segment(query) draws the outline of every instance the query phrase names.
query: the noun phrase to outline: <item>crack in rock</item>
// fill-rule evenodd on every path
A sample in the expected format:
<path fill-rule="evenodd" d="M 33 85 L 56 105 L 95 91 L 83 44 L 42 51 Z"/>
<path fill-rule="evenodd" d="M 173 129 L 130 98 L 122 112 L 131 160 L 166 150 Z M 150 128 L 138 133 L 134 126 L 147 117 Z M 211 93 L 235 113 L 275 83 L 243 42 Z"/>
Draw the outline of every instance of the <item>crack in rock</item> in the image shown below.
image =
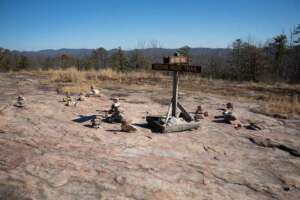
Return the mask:
<path fill-rule="evenodd" d="M 292 147 L 285 144 L 280 143 L 270 139 L 271 138 L 267 138 L 259 137 L 252 136 L 247 138 L 253 143 L 259 146 L 265 147 L 276 148 L 281 149 L 279 150 L 285 151 L 289 153 L 293 156 L 300 157 L 300 149 L 296 148 L 297 147 Z"/>

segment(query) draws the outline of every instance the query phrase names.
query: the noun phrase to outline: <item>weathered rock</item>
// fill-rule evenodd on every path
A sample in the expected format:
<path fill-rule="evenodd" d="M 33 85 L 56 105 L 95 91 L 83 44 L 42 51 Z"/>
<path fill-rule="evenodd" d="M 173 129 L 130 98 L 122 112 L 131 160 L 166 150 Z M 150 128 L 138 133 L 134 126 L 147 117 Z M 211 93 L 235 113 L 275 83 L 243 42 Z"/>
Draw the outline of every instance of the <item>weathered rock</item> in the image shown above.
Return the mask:
<path fill-rule="evenodd" d="M 131 125 L 129 121 L 123 120 L 122 119 L 121 126 L 121 130 L 124 132 L 131 132 L 129 133 L 133 132 L 136 132 L 137 129 Z"/>
<path fill-rule="evenodd" d="M 291 155 L 299 157 L 300 155 L 300 148 L 294 147 L 296 146 L 289 145 L 275 141 L 270 138 L 267 138 L 259 136 L 250 136 L 249 139 L 252 142 L 258 145 L 259 146 L 266 147 L 277 148 L 281 150 L 285 151 L 291 154 Z"/>
<path fill-rule="evenodd" d="M 68 172 L 67 171 L 63 171 L 58 174 L 50 178 L 48 181 L 53 187 L 60 187 L 68 183 L 69 177 L 70 176 Z"/>
<path fill-rule="evenodd" d="M 116 176 L 114 180 L 115 180 L 118 184 L 123 185 L 126 183 L 126 177 L 122 176 Z"/>
<path fill-rule="evenodd" d="M 249 112 L 249 107 L 256 104 L 245 102 L 233 102 L 236 115 L 241 116 L 240 120 L 244 122 L 243 118 L 264 121 L 265 129 L 258 132 L 250 131 L 244 128 L 235 133 L 232 127 L 222 123 L 214 123 L 209 120 L 201 120 L 201 129 L 161 135 L 153 133 L 143 125 L 145 111 L 154 112 L 158 114 L 167 112 L 165 106 L 152 100 L 153 96 L 169 99 L 167 95 L 160 90 L 151 87 L 151 93 L 145 92 L 133 92 L 124 86 L 122 93 L 128 93 L 127 101 L 136 100 L 147 102 L 143 104 L 122 102 L 122 107 L 126 108 L 126 115 L 135 121 L 141 128 L 134 134 L 113 134 L 120 131 L 120 125 L 114 124 L 100 123 L 103 128 L 95 130 L 88 128 L 96 110 L 110 106 L 105 100 L 117 92 L 113 90 L 103 90 L 104 99 L 100 98 L 82 103 L 77 109 L 66 109 L 57 101 L 59 97 L 55 91 L 48 91 L 38 90 L 40 80 L 22 86 L 22 90 L 28 92 L 23 95 L 35 105 L 18 113 L 13 106 L 8 106 L 0 117 L 0 156 L 0 199 L 43 199 L 47 200 L 58 199 L 68 200 L 77 199 L 89 200 L 106 199 L 167 199 L 174 200 L 178 199 L 243 200 L 279 200 L 300 199 L 299 180 L 300 160 L 296 157 L 300 144 L 298 129 L 286 125 L 271 117 Z M 0 73 L 0 107 L 11 104 L 11 95 L 19 94 L 13 83 L 19 78 L 6 74 Z M 202 94 L 197 92 L 197 97 L 201 97 L 210 115 L 218 115 L 216 109 L 226 101 L 219 96 Z M 188 110 L 193 110 L 198 101 L 192 93 L 181 100 Z M 263 144 L 271 147 L 258 146 L 247 138 L 257 136 L 270 139 L 269 143 Z M 80 118 L 79 122 L 71 120 Z M 139 85 L 136 90 L 142 90 Z M 9 87 L 9 94 L 5 93 Z"/>

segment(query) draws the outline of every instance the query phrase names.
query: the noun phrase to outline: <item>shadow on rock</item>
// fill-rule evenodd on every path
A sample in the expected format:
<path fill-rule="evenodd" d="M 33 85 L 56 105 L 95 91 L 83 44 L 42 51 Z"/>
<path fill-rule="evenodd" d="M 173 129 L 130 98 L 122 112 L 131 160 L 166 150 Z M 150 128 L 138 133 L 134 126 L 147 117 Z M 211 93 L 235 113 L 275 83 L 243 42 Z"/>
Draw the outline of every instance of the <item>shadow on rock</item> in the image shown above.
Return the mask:
<path fill-rule="evenodd" d="M 90 116 L 79 115 L 79 118 L 72 120 L 73 121 L 79 123 L 83 123 L 91 120 L 96 118 L 96 115 L 88 115 Z"/>
<path fill-rule="evenodd" d="M 149 123 L 135 123 L 132 125 L 139 127 L 147 129 L 150 129 L 149 125 L 147 124 Z"/>

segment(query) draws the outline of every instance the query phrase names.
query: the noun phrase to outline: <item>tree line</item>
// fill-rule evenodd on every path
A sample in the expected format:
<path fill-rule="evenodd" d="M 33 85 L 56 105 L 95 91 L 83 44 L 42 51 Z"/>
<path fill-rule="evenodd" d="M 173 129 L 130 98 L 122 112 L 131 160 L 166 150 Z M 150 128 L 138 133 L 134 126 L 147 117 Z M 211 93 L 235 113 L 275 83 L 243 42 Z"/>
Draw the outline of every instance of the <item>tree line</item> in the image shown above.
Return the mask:
<path fill-rule="evenodd" d="M 231 54 L 225 61 L 218 59 L 211 59 L 207 66 L 207 75 L 219 78 L 235 80 L 256 81 L 283 81 L 291 83 L 300 83 L 300 24 L 293 33 L 293 36 L 297 38 L 289 43 L 286 35 L 283 34 L 273 37 L 271 41 L 267 42 L 264 46 L 260 47 L 250 42 L 246 42 L 239 39 L 233 42 Z"/>
<path fill-rule="evenodd" d="M 192 53 L 191 48 L 187 46 L 180 48 L 179 52 L 184 55 L 188 56 L 193 64 L 199 64 L 203 66 L 203 72 L 202 76 L 224 79 L 243 81 L 283 81 L 291 83 L 300 83 L 300 24 L 290 33 L 289 40 L 286 34 L 281 34 L 274 37 L 263 45 L 258 45 L 251 42 L 238 39 L 233 42 L 228 54 L 198 54 Z M 83 70 L 111 68 L 118 71 L 145 70 L 151 69 L 151 63 L 156 62 L 163 56 L 156 53 L 154 47 L 151 55 L 144 55 L 141 50 L 137 49 L 127 52 L 119 48 L 110 53 L 104 48 L 95 49 L 90 56 L 84 56 L 78 57 L 66 54 L 59 55 L 55 57 L 35 56 L 26 56 L 0 47 L 0 72 L 39 69 L 45 70 L 50 69 L 65 69 L 71 67 L 75 67 L 79 70 Z"/>
<path fill-rule="evenodd" d="M 107 50 L 101 47 L 94 50 L 90 56 L 79 57 L 66 54 L 62 54 L 54 57 L 36 56 L 26 56 L 19 53 L 8 50 L 9 49 L 0 48 L 0 71 L 3 72 L 12 71 L 29 70 L 40 69 L 44 70 L 53 69 L 64 69 L 72 67 L 75 67 L 79 70 L 88 70 L 93 69 L 97 70 L 106 68 L 110 67 L 116 70 L 121 71 L 141 69 L 146 69 L 150 68 L 151 64 L 149 60 L 137 49 L 131 52 L 130 55 L 126 55 L 124 51 L 120 47 L 111 55 L 109 55 Z"/>

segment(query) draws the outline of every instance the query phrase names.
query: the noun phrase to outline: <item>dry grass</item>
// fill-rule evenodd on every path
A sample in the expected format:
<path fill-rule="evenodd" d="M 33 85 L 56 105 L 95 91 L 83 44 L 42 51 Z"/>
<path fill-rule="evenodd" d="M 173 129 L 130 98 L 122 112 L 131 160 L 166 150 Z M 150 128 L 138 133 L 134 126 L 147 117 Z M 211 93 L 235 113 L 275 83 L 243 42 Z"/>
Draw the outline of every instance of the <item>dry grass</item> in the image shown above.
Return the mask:
<path fill-rule="evenodd" d="M 182 75 L 180 79 L 180 88 L 189 91 L 193 92 L 197 91 L 205 93 L 219 95 L 234 99 L 238 98 L 245 101 L 255 101 L 260 107 L 260 112 L 273 115 L 278 114 L 288 116 L 300 115 L 300 103 L 297 97 L 300 93 L 300 85 L 292 85 L 281 83 L 273 84 L 246 82 L 236 82 L 220 80 L 213 80 L 205 78 L 202 78 L 196 75 Z M 98 71 L 91 70 L 89 71 L 79 71 L 73 68 L 65 70 L 51 70 L 44 72 L 35 72 L 39 75 L 46 75 L 51 83 L 57 84 L 59 94 L 60 93 L 74 93 L 85 92 L 89 90 L 90 85 L 95 85 L 99 88 L 104 88 L 117 89 L 121 88 L 132 89 L 137 89 L 145 91 L 151 91 L 163 87 L 169 88 L 172 79 L 167 74 L 153 71 L 152 72 L 146 71 L 118 72 L 111 69 L 106 69 Z"/>
<path fill-rule="evenodd" d="M 295 95 L 292 99 L 288 97 L 270 97 L 266 100 L 260 103 L 261 104 L 260 111 L 265 114 L 281 118 L 285 118 L 294 117 L 298 115 L 300 115 L 300 104 L 298 100 L 298 97 Z"/>
<path fill-rule="evenodd" d="M 154 85 L 163 80 L 167 80 L 169 78 L 161 73 L 155 72 L 151 73 L 142 71 L 124 73 L 115 71 L 111 69 L 106 69 L 97 71 L 93 70 L 85 71 L 79 71 L 74 68 L 70 68 L 66 70 L 50 70 L 42 72 L 38 71 L 35 75 L 42 75 L 47 76 L 49 83 L 56 83 L 58 88 L 57 91 L 60 93 L 69 93 L 73 94 L 83 92 L 85 92 L 89 90 L 90 85 L 95 85 L 101 88 L 113 87 L 111 88 L 121 87 L 132 85 Z"/>
<path fill-rule="evenodd" d="M 81 82 L 88 82 L 111 81 L 116 81 L 122 83 L 124 82 L 137 83 L 144 81 L 154 81 L 161 80 L 166 76 L 164 76 L 160 73 L 155 72 L 151 73 L 143 71 L 135 71 L 124 73 L 126 72 L 118 72 L 111 69 L 106 69 L 97 71 L 93 70 L 85 71 L 79 71 L 73 68 L 69 68 L 71 69 L 63 70 L 50 70 L 43 73 L 45 73 L 49 76 L 52 81 L 57 82 L 63 82 L 67 83 L 70 82 L 74 83 Z"/>

